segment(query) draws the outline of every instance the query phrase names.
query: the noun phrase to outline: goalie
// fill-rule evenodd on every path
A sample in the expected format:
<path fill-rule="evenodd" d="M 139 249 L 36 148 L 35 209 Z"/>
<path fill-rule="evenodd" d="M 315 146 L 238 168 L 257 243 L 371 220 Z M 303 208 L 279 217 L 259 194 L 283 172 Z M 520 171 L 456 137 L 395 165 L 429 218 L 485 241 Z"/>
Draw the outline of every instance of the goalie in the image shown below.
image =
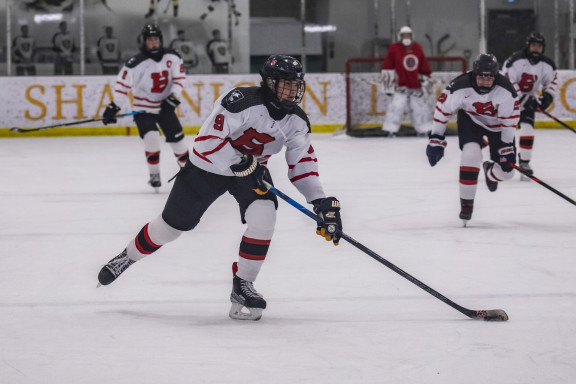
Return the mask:
<path fill-rule="evenodd" d="M 381 76 L 384 92 L 389 95 L 393 95 L 392 100 L 387 110 L 382 130 L 388 132 L 388 136 L 392 137 L 396 136 L 401 124 L 404 112 L 408 106 L 410 118 L 414 128 L 420 136 L 426 134 L 432 129 L 432 113 L 423 96 L 432 92 L 433 83 L 430 78 L 431 70 L 428 62 L 419 43 L 414 42 L 412 28 L 405 26 L 400 29 L 398 36 L 399 42 L 391 44 L 382 65 Z"/>

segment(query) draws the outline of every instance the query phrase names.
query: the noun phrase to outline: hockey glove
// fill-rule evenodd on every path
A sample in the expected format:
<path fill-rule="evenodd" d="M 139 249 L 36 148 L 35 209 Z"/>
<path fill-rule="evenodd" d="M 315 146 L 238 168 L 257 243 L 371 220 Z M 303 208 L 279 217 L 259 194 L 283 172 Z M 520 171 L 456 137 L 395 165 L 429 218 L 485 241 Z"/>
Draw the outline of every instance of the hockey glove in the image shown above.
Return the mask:
<path fill-rule="evenodd" d="M 116 115 L 120 109 L 114 102 L 111 102 L 106 108 L 103 114 L 103 118 L 102 120 L 105 126 L 106 125 L 116 123 L 117 121 Z"/>
<path fill-rule="evenodd" d="M 174 109 L 181 103 L 175 96 L 171 94 L 165 99 L 163 103 L 168 106 Z"/>
<path fill-rule="evenodd" d="M 432 167 L 436 165 L 440 159 L 444 156 L 444 151 L 447 144 L 445 140 L 445 136 L 441 135 L 433 134 L 429 136 L 429 141 L 428 145 L 426 149 L 426 154 L 428 158 L 429 162 Z"/>
<path fill-rule="evenodd" d="M 538 100 L 540 104 L 539 108 L 543 111 L 544 111 L 549 108 L 553 101 L 553 96 L 550 94 L 546 92 L 544 92 L 539 98 L 539 100 Z"/>
<path fill-rule="evenodd" d="M 538 101 L 534 98 L 533 97 L 529 97 L 527 101 L 525 103 L 523 107 L 524 111 L 529 112 L 535 112 L 539 105 Z"/>
<path fill-rule="evenodd" d="M 507 172 L 511 172 L 513 168 L 511 164 L 516 164 L 516 150 L 514 144 L 510 144 L 504 147 L 503 147 L 498 150 L 499 156 L 499 163 L 502 171 Z"/>
<path fill-rule="evenodd" d="M 342 225 L 340 214 L 340 203 L 334 196 L 322 199 L 317 199 L 311 202 L 314 206 L 314 211 L 322 221 L 317 223 L 316 233 L 324 238 L 328 241 L 333 241 L 334 245 L 338 245 L 341 237 Z"/>
<path fill-rule="evenodd" d="M 251 189 L 261 196 L 268 192 L 268 188 L 264 184 L 264 180 L 271 184 L 272 182 L 268 168 L 259 164 L 255 157 L 249 154 L 243 156 L 240 163 L 229 166 L 237 178 L 237 183 Z"/>

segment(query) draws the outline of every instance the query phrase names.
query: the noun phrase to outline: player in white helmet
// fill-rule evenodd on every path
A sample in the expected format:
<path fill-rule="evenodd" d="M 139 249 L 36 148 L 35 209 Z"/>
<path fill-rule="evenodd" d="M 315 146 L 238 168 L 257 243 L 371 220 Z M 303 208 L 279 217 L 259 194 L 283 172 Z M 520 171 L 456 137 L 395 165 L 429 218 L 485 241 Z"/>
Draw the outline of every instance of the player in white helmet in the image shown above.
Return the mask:
<path fill-rule="evenodd" d="M 391 44 L 386 57 L 383 62 L 381 70 L 381 80 L 386 94 L 393 94 L 392 100 L 387 109 L 382 129 L 390 134 L 388 136 L 395 136 L 399 130 L 404 112 L 408 110 L 414 129 L 420 134 L 426 134 L 431 130 L 432 126 L 431 112 L 423 96 L 430 91 L 432 84 L 430 78 L 431 70 L 428 62 L 419 43 L 415 42 L 412 30 L 409 26 L 403 26 L 398 33 L 398 42 Z"/>

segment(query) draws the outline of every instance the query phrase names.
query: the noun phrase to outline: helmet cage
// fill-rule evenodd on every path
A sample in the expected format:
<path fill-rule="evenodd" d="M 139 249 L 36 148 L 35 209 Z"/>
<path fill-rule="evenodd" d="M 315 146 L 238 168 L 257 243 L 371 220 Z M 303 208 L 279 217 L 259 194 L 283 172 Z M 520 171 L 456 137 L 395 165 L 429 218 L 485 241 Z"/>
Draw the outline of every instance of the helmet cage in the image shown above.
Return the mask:
<path fill-rule="evenodd" d="M 476 79 L 477 76 L 488 77 L 493 77 L 495 78 L 499 71 L 499 65 L 496 58 L 493 54 L 480 54 L 477 58 L 473 63 L 473 68 L 472 73 L 474 74 L 473 79 L 474 88 L 478 93 L 482 94 L 490 92 L 495 86 L 495 82 L 494 80 L 491 87 L 478 86 Z"/>
<path fill-rule="evenodd" d="M 163 45 L 163 37 L 162 33 L 160 29 L 157 25 L 153 24 L 148 24 L 144 26 L 141 32 L 141 45 L 140 49 L 143 51 L 148 51 L 151 53 L 156 53 Z M 160 41 L 160 45 L 159 49 L 148 50 L 147 45 L 147 39 L 151 37 L 158 37 Z"/>
<path fill-rule="evenodd" d="M 541 59 L 545 50 L 546 42 L 544 36 L 539 32 L 533 32 L 526 38 L 526 49 L 525 47 L 526 54 L 531 63 L 535 64 Z M 542 52 L 536 52 L 530 51 L 530 45 L 533 43 L 538 43 L 542 45 Z"/>
<path fill-rule="evenodd" d="M 301 103 L 305 92 L 304 72 L 301 64 L 298 60 L 290 56 L 282 55 L 273 55 L 268 58 L 260 71 L 263 82 L 271 91 L 275 99 L 283 106 L 291 109 Z M 291 91 L 285 89 L 285 82 L 281 80 L 296 82 L 297 86 L 297 94 L 293 101 L 281 100 L 277 96 Z"/>

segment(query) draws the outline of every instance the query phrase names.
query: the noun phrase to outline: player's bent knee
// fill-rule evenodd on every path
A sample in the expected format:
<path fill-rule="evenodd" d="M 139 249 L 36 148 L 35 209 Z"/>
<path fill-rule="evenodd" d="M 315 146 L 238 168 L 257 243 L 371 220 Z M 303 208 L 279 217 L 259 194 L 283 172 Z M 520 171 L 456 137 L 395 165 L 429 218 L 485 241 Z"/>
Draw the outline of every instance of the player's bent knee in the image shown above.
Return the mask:
<path fill-rule="evenodd" d="M 270 200 L 256 200 L 247 207 L 245 215 L 245 219 L 248 226 L 246 233 L 247 236 L 256 238 L 267 239 L 272 238 L 274 231 L 276 220 L 276 211 L 274 202 Z"/>
<path fill-rule="evenodd" d="M 176 240 L 183 232 L 179 230 L 172 227 L 164 221 L 161 215 L 149 223 L 149 234 L 152 241 L 160 245 L 163 245 L 172 241 Z"/>

